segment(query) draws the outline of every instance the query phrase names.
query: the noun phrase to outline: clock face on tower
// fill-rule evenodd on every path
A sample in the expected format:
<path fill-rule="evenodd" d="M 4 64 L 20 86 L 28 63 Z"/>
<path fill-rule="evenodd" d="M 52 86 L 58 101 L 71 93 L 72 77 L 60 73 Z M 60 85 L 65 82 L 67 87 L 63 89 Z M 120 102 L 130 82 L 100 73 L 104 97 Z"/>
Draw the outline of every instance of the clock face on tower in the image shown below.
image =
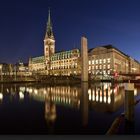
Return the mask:
<path fill-rule="evenodd" d="M 48 38 L 47 37 L 44 41 L 44 54 L 46 58 L 48 58 L 55 53 L 55 40 Z"/>
<path fill-rule="evenodd" d="M 53 42 L 49 40 L 45 43 L 50 46 L 53 45 Z"/>

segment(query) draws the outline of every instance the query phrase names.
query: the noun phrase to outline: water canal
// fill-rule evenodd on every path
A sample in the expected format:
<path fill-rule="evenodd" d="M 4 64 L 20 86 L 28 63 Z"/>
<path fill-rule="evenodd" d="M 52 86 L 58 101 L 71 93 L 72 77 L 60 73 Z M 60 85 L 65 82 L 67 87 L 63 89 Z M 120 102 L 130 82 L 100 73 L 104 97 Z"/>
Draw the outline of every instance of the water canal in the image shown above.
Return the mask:
<path fill-rule="evenodd" d="M 1 84 L 0 87 L 0 134 L 100 134 L 106 134 L 113 122 L 124 110 L 124 100 L 125 96 L 124 91 L 124 84 L 98 83 L 91 85 L 85 84 L 72 86 L 68 85 L 63 86 L 59 85 L 51 86 L 43 84 Z M 140 103 L 135 108 L 135 117 L 134 126 L 131 131 L 134 134 L 140 134 L 140 119 L 139 121 L 140 113 Z M 135 85 L 135 89 L 134 93 L 135 95 L 135 99 L 140 99 L 140 90 L 139 85 Z M 119 133 L 122 134 L 127 134 L 128 129 L 126 130 L 123 124 Z"/>

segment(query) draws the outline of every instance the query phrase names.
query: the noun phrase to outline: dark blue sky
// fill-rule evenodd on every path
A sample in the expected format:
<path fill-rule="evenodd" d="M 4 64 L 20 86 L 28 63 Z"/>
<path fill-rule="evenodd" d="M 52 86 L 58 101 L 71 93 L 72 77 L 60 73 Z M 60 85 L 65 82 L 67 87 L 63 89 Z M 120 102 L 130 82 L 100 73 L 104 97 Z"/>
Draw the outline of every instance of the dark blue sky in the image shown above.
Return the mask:
<path fill-rule="evenodd" d="M 1 0 L 0 3 L 0 62 L 15 63 L 20 59 L 26 62 L 30 56 L 38 56 L 43 55 L 44 46 L 43 45 L 43 40 L 45 35 L 46 29 L 46 24 L 48 16 L 48 7 L 51 7 L 51 13 L 53 25 L 53 29 L 56 41 L 56 50 L 58 51 L 71 49 L 75 47 L 80 47 L 80 39 L 83 35 L 87 37 L 89 41 L 89 48 L 93 48 L 97 46 L 111 44 L 123 51 L 127 54 L 140 61 L 140 0 Z"/>

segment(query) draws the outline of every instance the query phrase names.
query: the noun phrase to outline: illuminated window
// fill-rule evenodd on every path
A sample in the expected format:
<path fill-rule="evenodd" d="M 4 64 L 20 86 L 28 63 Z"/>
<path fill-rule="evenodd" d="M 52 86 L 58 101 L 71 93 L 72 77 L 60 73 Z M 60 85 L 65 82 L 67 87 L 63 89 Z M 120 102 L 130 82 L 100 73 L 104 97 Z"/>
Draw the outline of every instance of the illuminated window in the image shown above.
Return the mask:
<path fill-rule="evenodd" d="M 127 62 L 126 67 L 128 67 L 128 63 Z"/>
<path fill-rule="evenodd" d="M 104 64 L 103 69 L 106 69 L 106 65 L 105 66 Z"/>
<path fill-rule="evenodd" d="M 109 64 L 111 61 L 111 59 L 109 58 L 107 60 Z"/>
<path fill-rule="evenodd" d="M 94 60 L 92 60 L 92 64 L 94 64 Z"/>
<path fill-rule="evenodd" d="M 98 66 L 96 66 L 96 71 L 98 68 Z"/>
<path fill-rule="evenodd" d="M 74 74 L 77 74 L 76 70 L 75 72 L 74 70 Z"/>
<path fill-rule="evenodd" d="M 91 70 L 91 66 L 89 66 L 89 70 Z"/>
<path fill-rule="evenodd" d="M 91 61 L 89 61 L 89 65 L 91 65 Z"/>
<path fill-rule="evenodd" d="M 100 58 L 99 63 L 102 64 L 102 60 Z"/>
<path fill-rule="evenodd" d="M 94 66 L 92 66 L 93 71 L 94 70 Z"/>
<path fill-rule="evenodd" d="M 104 59 L 103 62 L 106 63 L 106 59 Z"/>
<path fill-rule="evenodd" d="M 108 70 L 108 74 L 110 74 L 110 70 Z"/>
<path fill-rule="evenodd" d="M 98 60 L 96 60 L 96 64 L 98 64 Z"/>
<path fill-rule="evenodd" d="M 108 65 L 108 69 L 110 69 L 110 65 Z"/>
<path fill-rule="evenodd" d="M 102 65 L 100 65 L 100 69 L 102 69 Z"/>

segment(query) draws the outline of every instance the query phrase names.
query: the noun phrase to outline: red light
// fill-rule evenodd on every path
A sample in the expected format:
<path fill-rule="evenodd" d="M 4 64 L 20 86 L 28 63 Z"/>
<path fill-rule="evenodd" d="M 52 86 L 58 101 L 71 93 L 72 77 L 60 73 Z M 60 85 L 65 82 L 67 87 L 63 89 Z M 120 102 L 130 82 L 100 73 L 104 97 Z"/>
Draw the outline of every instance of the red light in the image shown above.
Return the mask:
<path fill-rule="evenodd" d="M 115 73 L 115 77 L 118 77 L 118 73 L 116 71 Z"/>

